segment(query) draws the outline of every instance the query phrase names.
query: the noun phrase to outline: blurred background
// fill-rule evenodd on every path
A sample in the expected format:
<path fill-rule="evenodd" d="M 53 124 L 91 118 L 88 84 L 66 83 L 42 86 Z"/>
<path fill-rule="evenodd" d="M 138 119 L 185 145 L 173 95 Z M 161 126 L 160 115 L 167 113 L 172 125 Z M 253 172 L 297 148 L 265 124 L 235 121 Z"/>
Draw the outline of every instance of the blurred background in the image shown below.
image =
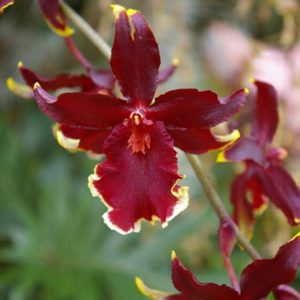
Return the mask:
<path fill-rule="evenodd" d="M 97 162 L 90 159 L 83 153 L 69 153 L 57 145 L 51 131 L 51 122 L 40 113 L 33 101 L 21 99 L 11 94 L 6 87 L 6 78 L 10 76 L 21 81 L 17 68 L 18 61 L 46 76 L 52 76 L 62 71 L 79 73 L 84 71 L 69 53 L 62 39 L 51 32 L 43 20 L 36 1 L 16 0 L 15 5 L 8 8 L 0 18 L 0 258 L 0 299 L 19 300 L 23 299 L 42 300 L 85 299 L 128 300 L 145 299 L 137 290 L 134 283 L 134 276 L 141 276 L 149 286 L 159 289 L 173 291 L 170 276 L 170 252 L 175 249 L 180 258 L 192 269 L 201 281 L 213 281 L 219 283 L 229 283 L 219 252 L 217 240 L 218 220 L 207 203 L 201 189 L 183 155 L 179 152 L 180 174 L 186 174 L 185 184 L 190 185 L 190 206 L 164 229 L 143 224 L 142 233 L 123 236 L 110 230 L 103 224 L 101 216 L 106 209 L 98 199 L 92 197 L 87 186 L 87 178 Z M 166 66 L 175 56 L 179 58 L 180 66 L 171 79 L 159 88 L 158 93 L 174 88 L 193 87 L 201 89 L 213 89 L 224 96 L 239 87 L 251 87 L 248 78 L 253 77 L 273 83 L 279 92 L 281 122 L 274 144 L 285 148 L 290 152 L 285 165 L 300 185 L 300 42 L 299 38 L 300 18 L 300 3 L 296 0 L 185 0 L 160 0 L 130 1 L 118 1 L 122 5 L 140 10 L 145 14 L 159 43 L 162 59 L 162 66 Z M 270 205 L 265 213 L 258 218 L 253 242 L 266 258 L 274 255 L 279 245 L 285 243 L 299 228 L 290 228 L 281 212 Z M 111 44 L 114 32 L 113 19 L 109 0 L 69 0 L 69 4 L 81 15 Z M 207 171 L 211 174 L 219 192 L 230 211 L 229 198 L 230 185 L 235 175 L 243 169 L 243 165 L 215 164 L 216 152 L 203 155 Z M 74 37 L 81 50 L 96 66 L 108 67 L 108 62 L 77 30 Z M 234 265 L 238 274 L 250 260 L 239 248 L 233 254 Z M 239 116 L 246 131 L 251 119 L 249 107 L 245 107 Z M 300 289 L 300 277 L 293 284 Z"/>

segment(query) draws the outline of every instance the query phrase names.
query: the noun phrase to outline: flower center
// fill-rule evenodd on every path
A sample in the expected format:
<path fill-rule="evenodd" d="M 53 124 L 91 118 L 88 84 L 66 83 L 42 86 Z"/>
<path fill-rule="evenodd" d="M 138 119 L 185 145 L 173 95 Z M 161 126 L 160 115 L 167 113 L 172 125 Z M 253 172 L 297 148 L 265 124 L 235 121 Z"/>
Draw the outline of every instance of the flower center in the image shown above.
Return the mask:
<path fill-rule="evenodd" d="M 142 112 L 133 112 L 130 116 L 130 118 L 127 123 L 127 124 L 131 129 L 131 134 L 128 140 L 128 147 L 132 149 L 132 153 L 136 153 L 141 152 L 145 154 L 147 149 L 150 149 L 151 141 L 151 135 L 150 133 L 153 122 L 149 120 L 147 120 Z"/>

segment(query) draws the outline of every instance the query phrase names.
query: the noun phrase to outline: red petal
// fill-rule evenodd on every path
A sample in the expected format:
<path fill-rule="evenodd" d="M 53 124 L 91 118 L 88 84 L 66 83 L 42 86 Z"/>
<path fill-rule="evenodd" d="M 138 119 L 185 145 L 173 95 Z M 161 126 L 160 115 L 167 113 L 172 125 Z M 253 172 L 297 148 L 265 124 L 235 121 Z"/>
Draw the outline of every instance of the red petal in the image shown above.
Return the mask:
<path fill-rule="evenodd" d="M 116 16 L 116 24 L 114 41 L 112 49 L 111 66 L 114 74 L 119 82 L 123 95 L 129 98 L 130 103 L 145 105 L 150 104 L 154 95 L 157 85 L 158 72 L 160 61 L 158 46 L 151 30 L 142 14 L 136 11 L 129 10 L 127 14 L 125 9 L 115 4 L 114 9 Z M 131 33 L 131 24 L 133 28 Z"/>
<path fill-rule="evenodd" d="M 276 289 L 275 288 L 273 292 L 276 300 L 300 300 L 300 293 L 295 290 L 289 286 L 285 285 L 280 285 Z"/>
<path fill-rule="evenodd" d="M 164 69 L 160 71 L 159 70 L 158 79 L 158 83 L 160 84 L 166 82 L 173 74 L 176 70 L 178 65 L 178 61 L 179 60 L 175 59 L 171 62 L 173 63 L 169 65 Z"/>
<path fill-rule="evenodd" d="M 189 300 L 193 299 L 214 300 L 218 299 L 227 300 L 236 300 L 240 299 L 238 294 L 236 291 L 225 285 L 219 285 L 212 283 L 202 283 L 197 280 L 189 270 L 185 268 L 179 259 L 175 256 L 172 260 L 172 277 L 173 283 L 177 290 L 181 292 L 181 298 L 166 298 L 169 299 L 178 299 Z"/>
<path fill-rule="evenodd" d="M 255 119 L 253 125 L 253 130 L 252 135 L 259 141 L 260 145 L 265 145 L 271 142 L 276 131 L 278 123 L 277 98 L 277 94 L 273 86 L 267 83 L 260 81 L 255 81 L 255 85 L 257 86 L 257 92 L 255 106 Z"/>
<path fill-rule="evenodd" d="M 93 91 L 97 92 L 98 89 L 103 90 L 101 89 L 107 90 L 110 92 L 113 88 L 115 83 L 115 79 L 111 71 L 109 70 L 94 69 L 90 63 L 80 50 L 78 48 L 71 37 L 65 37 L 64 39 L 70 51 L 81 65 L 85 68 L 89 75 L 92 81 L 98 88 L 97 90 L 94 86 L 93 89 L 87 90 L 89 89 L 85 89 L 85 91 Z"/>
<path fill-rule="evenodd" d="M 241 284 L 241 298 L 249 300 L 257 300 L 265 297 L 277 286 L 281 284 L 288 284 L 293 280 L 296 274 L 296 271 L 300 264 L 300 235 L 281 247 L 275 257 L 271 259 L 256 260 L 245 268 L 241 275 L 240 286 Z"/>
<path fill-rule="evenodd" d="M 252 175 L 252 171 L 247 169 L 244 173 L 236 177 L 234 181 L 231 186 L 231 194 L 230 198 L 234 208 L 233 217 L 234 215 L 234 220 L 238 225 L 242 232 L 250 239 L 252 235 L 255 219 L 254 218 L 253 211 L 252 207 L 247 198 L 247 186 L 248 182 Z"/>
<path fill-rule="evenodd" d="M 219 234 L 218 234 L 220 246 L 224 264 L 226 268 L 233 287 L 235 290 L 239 292 L 240 290 L 239 284 L 232 264 L 230 259 L 232 251 L 236 243 L 236 238 L 234 226 L 233 222 L 230 218 L 228 219 L 223 219 L 221 223 L 221 225 L 219 229 Z"/>
<path fill-rule="evenodd" d="M 14 3 L 14 0 L 0 0 L 0 14 L 3 13 L 4 9 L 6 9 L 6 8 Z"/>
<path fill-rule="evenodd" d="M 90 177 L 90 184 L 91 190 L 94 195 L 101 195 L 110 210 L 103 216 L 109 227 L 122 233 L 127 233 L 139 230 L 140 220 L 153 221 L 158 218 L 164 224 L 185 208 L 187 204 L 186 192 L 183 188 L 179 191 L 177 186 L 174 193 L 173 188 L 177 180 L 181 178 L 177 173 L 177 164 L 176 153 L 173 148 L 173 143 L 171 138 L 167 133 L 162 123 L 157 122 L 147 127 L 147 132 L 151 138 L 150 148 L 145 151 L 145 154 L 141 152 L 133 152 L 127 143 L 132 133 L 130 126 L 121 124 L 115 127 L 111 134 L 106 140 L 104 145 L 104 149 L 107 159 L 96 167 L 95 174 Z"/>
<path fill-rule="evenodd" d="M 241 137 L 234 143 L 229 147 L 225 149 L 224 153 L 224 157 L 228 160 L 238 162 L 242 161 L 251 160 L 259 164 L 263 165 L 265 162 L 264 154 L 263 149 L 259 146 L 255 140 L 244 137 Z"/>
<path fill-rule="evenodd" d="M 68 36 L 74 33 L 73 29 L 67 26 L 65 18 L 60 9 L 60 5 L 59 0 L 39 0 L 39 4 L 43 14 L 46 19 L 48 24 L 51 28 L 53 30 L 58 34 L 64 36 Z"/>
<path fill-rule="evenodd" d="M 265 184 L 263 184 L 263 189 L 264 193 L 268 196 L 273 203 L 281 209 L 286 216 L 288 220 L 291 225 L 296 225 L 300 223 L 300 190 L 297 186 L 295 182 L 289 174 L 283 167 L 279 165 L 271 164 L 265 171 L 267 178 L 263 178 L 262 177 L 262 181 L 265 179 Z"/>
<path fill-rule="evenodd" d="M 211 131 L 206 129 L 188 128 L 189 129 L 183 128 L 178 128 L 176 129 L 168 129 L 168 131 L 171 135 L 174 140 L 174 145 L 179 148 L 186 152 L 191 153 L 195 153 L 197 154 L 204 153 L 210 150 L 218 149 L 225 146 L 229 142 L 223 142 L 217 141 L 216 137 L 210 132 Z"/>
<path fill-rule="evenodd" d="M 34 87 L 34 92 L 37 103 L 42 112 L 55 121 L 61 124 L 71 126 L 84 127 L 87 129 L 101 129 L 113 126 L 123 121 L 130 113 L 125 101 L 119 100 L 106 95 L 90 93 L 66 93 L 61 95 L 57 98 L 52 96 L 46 92 L 40 87 Z"/>
<path fill-rule="evenodd" d="M 33 87 L 36 82 L 39 82 L 42 87 L 46 90 L 54 90 L 65 87 L 81 87 L 83 91 L 91 91 L 95 89 L 95 85 L 91 79 L 87 75 L 83 75 L 61 74 L 52 78 L 48 78 L 41 76 L 32 70 L 23 66 L 23 64 L 19 64 L 19 69 L 21 74 L 25 81 L 29 86 Z"/>
<path fill-rule="evenodd" d="M 194 128 L 203 129 L 213 127 L 226 120 L 238 111 L 245 102 L 246 98 L 246 92 L 242 90 L 236 92 L 230 96 L 222 99 L 219 99 L 215 93 L 211 91 L 199 91 L 195 89 L 180 89 L 176 90 L 170 91 L 156 98 L 154 105 L 153 105 L 147 109 L 147 115 L 149 119 L 161 120 L 165 123 L 167 128 Z"/>
<path fill-rule="evenodd" d="M 90 151 L 93 154 L 99 154 L 103 153 L 103 145 L 106 138 L 110 133 L 111 129 L 96 130 L 92 130 L 75 127 L 66 126 L 61 124 L 58 129 L 57 135 L 58 141 L 62 146 L 68 149 L 68 145 L 63 143 L 65 140 L 67 144 L 69 139 L 73 140 L 78 141 L 76 149 L 81 149 L 86 151 Z"/>

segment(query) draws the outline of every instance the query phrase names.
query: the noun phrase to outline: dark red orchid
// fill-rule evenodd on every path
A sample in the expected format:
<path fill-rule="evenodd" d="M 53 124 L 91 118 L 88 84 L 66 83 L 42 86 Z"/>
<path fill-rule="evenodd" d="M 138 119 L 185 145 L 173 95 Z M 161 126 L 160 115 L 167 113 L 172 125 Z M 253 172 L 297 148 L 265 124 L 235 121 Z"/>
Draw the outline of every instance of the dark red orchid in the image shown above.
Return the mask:
<path fill-rule="evenodd" d="M 226 120 L 240 109 L 246 99 L 246 91 L 242 89 L 227 97 L 219 98 L 211 91 L 199 91 L 195 89 L 180 89 L 171 91 L 153 99 L 157 87 L 160 62 L 158 46 L 149 26 L 141 13 L 131 9 L 127 11 L 116 4 L 113 8 L 116 19 L 116 27 L 111 60 L 111 67 L 126 100 L 92 92 L 65 93 L 55 97 L 47 93 L 39 84 L 35 85 L 34 92 L 37 103 L 42 112 L 60 124 L 59 134 L 80 147 L 98 154 L 102 153 L 106 154 L 106 160 L 96 166 L 94 174 L 89 177 L 89 185 L 93 195 L 101 197 L 109 209 L 103 217 L 109 227 L 123 233 L 138 231 L 142 219 L 149 221 L 160 220 L 163 226 L 187 206 L 188 196 L 186 187 L 180 187 L 175 183 L 183 177 L 178 175 L 176 153 L 173 146 L 178 147 L 187 152 L 200 153 L 225 146 L 233 138 L 217 137 L 210 132 L 210 128 Z"/>
<path fill-rule="evenodd" d="M 285 215 L 292 226 L 300 223 L 300 191 L 296 184 L 292 178 L 282 165 L 283 158 L 287 155 L 284 149 L 272 147 L 271 143 L 277 128 L 278 123 L 277 96 L 275 89 L 269 84 L 259 81 L 255 81 L 257 92 L 255 103 L 254 120 L 252 126 L 252 134 L 250 138 L 243 136 L 224 151 L 219 158 L 219 161 L 225 160 L 236 161 L 244 161 L 246 165 L 246 170 L 233 181 L 231 192 L 231 198 L 234 208 L 234 219 L 237 223 L 248 236 L 251 237 L 254 224 L 254 217 L 255 213 L 262 211 L 266 205 L 266 197 L 276 205 Z M 247 192 L 251 192 L 251 198 L 247 197 Z"/>
<path fill-rule="evenodd" d="M 64 36 L 69 36 L 73 34 L 74 30 L 67 25 L 66 19 L 60 7 L 60 0 L 39 0 L 39 4 L 47 23 L 52 30 L 59 35 Z"/>
<path fill-rule="evenodd" d="M 203 283 L 197 280 L 191 272 L 187 269 L 184 266 L 174 253 L 172 255 L 172 280 L 175 287 L 179 293 L 175 294 L 171 293 L 164 293 L 148 288 L 141 279 L 137 278 L 136 283 L 141 292 L 152 299 L 161 300 L 254 300 L 258 300 L 262 299 L 275 290 L 277 294 L 276 296 L 278 300 L 300 300 L 300 294 L 293 289 L 284 285 L 291 283 L 296 275 L 297 269 L 300 265 L 300 233 L 290 241 L 281 247 L 274 258 L 270 259 L 264 259 L 256 260 L 247 266 L 242 272 L 239 284 L 239 291 L 225 285 L 220 285 L 213 283 Z"/>
<path fill-rule="evenodd" d="M 14 0 L 0 0 L 0 14 L 2 14 L 6 8 L 14 3 Z"/>

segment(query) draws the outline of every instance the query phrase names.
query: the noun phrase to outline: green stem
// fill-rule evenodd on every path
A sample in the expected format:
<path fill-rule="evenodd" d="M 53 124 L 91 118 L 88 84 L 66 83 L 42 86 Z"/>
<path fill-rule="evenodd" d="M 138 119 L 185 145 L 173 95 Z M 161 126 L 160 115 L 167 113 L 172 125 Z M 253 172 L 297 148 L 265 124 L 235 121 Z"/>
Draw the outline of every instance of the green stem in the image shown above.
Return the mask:
<path fill-rule="evenodd" d="M 198 178 L 208 199 L 220 220 L 227 219 L 231 218 L 214 187 L 210 178 L 207 176 L 199 157 L 190 154 L 186 154 L 186 156 Z M 87 36 L 92 43 L 103 53 L 108 60 L 110 60 L 111 54 L 111 48 L 106 42 L 95 30 L 91 28 L 89 24 L 78 15 L 74 10 L 69 7 L 66 3 L 62 2 L 61 6 L 66 16 L 80 29 L 83 34 Z M 234 227 L 237 239 L 239 243 L 253 260 L 261 258 L 259 254 L 239 229 L 236 225 Z"/>
<path fill-rule="evenodd" d="M 207 198 L 218 216 L 220 220 L 231 219 L 231 218 L 225 207 L 212 182 L 210 178 L 207 174 L 199 157 L 195 155 L 189 154 L 185 154 L 192 167 L 198 179 L 202 186 Z M 248 240 L 239 229 L 235 224 L 234 228 L 237 240 L 239 243 L 253 260 L 261 258 L 259 254 L 256 250 Z"/>
<path fill-rule="evenodd" d="M 110 60 L 111 56 L 111 48 L 106 42 L 89 24 L 80 16 L 69 6 L 64 2 L 62 0 L 61 5 L 61 7 L 64 13 L 68 18 L 68 19 L 72 21 L 83 34 L 89 39 L 108 60 Z"/>

